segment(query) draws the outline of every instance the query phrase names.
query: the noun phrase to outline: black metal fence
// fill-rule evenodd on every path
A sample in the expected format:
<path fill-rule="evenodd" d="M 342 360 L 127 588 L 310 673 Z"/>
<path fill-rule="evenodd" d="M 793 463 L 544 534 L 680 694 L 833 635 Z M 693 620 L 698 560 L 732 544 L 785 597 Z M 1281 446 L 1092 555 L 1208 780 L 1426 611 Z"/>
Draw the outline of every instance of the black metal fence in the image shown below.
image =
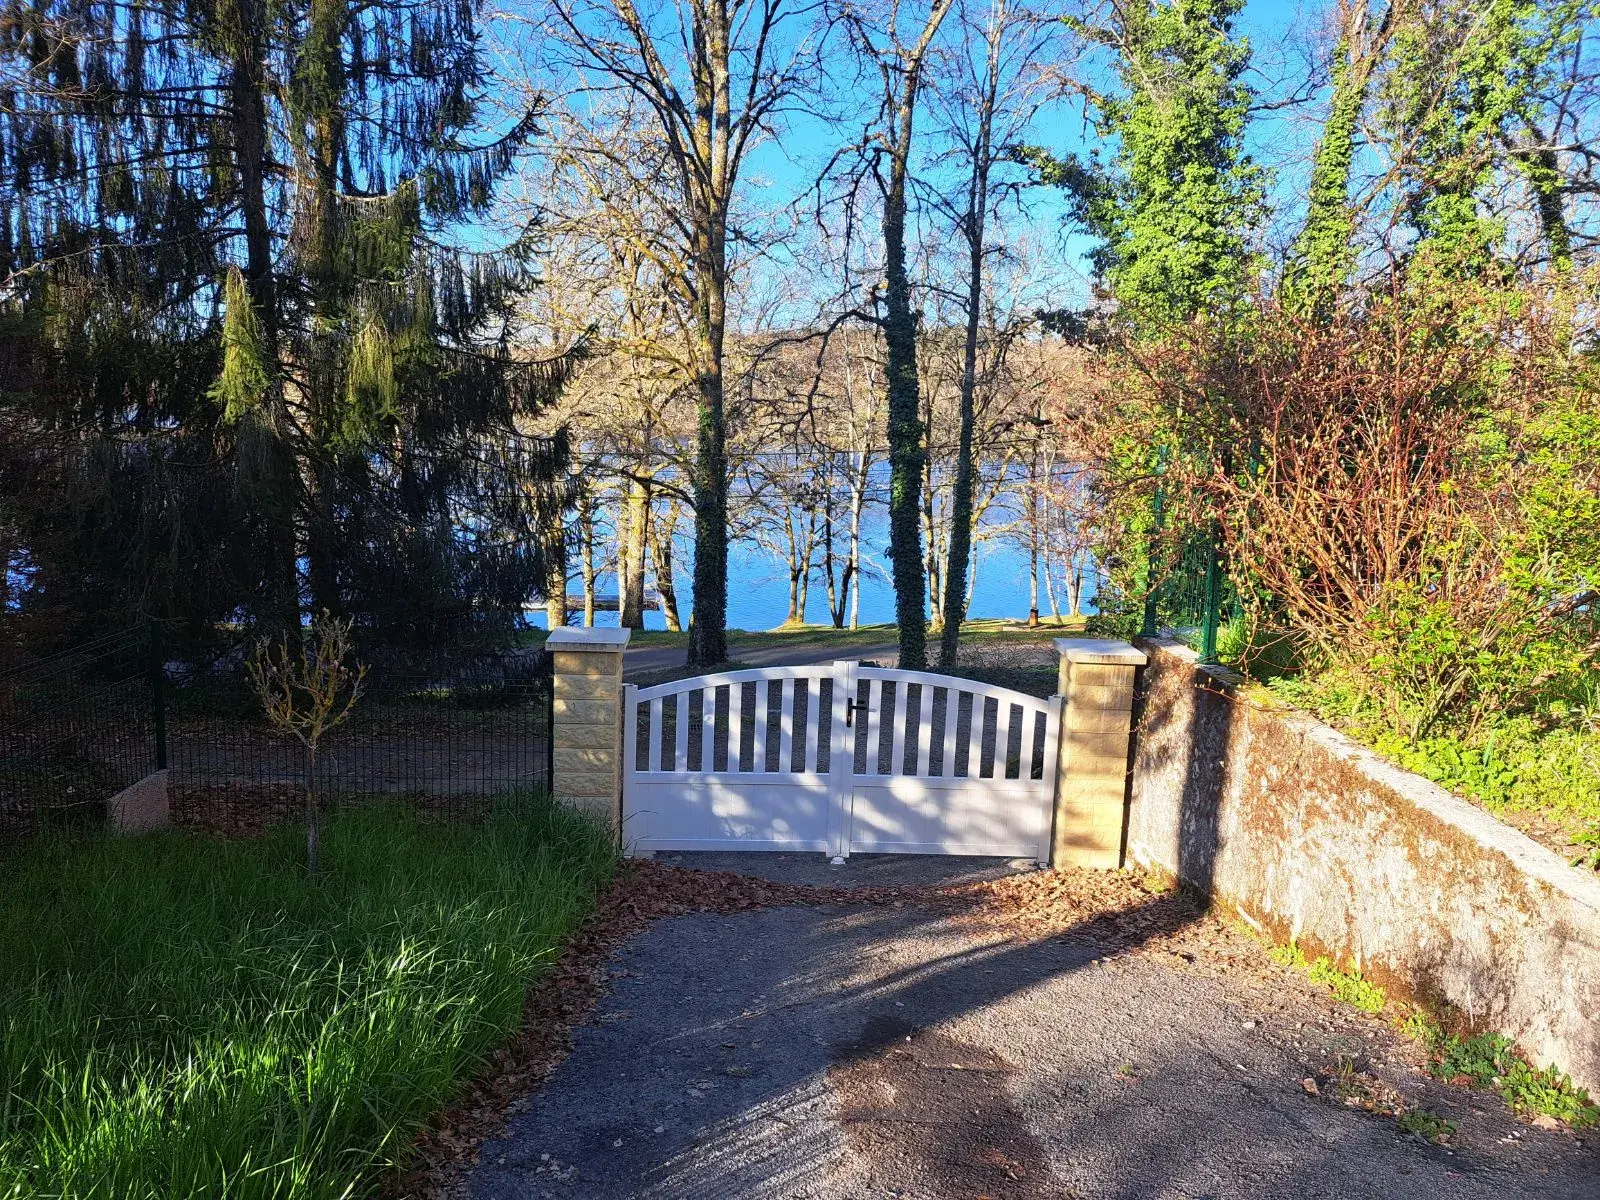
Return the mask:
<path fill-rule="evenodd" d="M 163 734 L 158 685 L 149 627 L 139 626 L 0 672 L 0 837 L 13 836 L 46 826 L 94 824 L 104 819 L 106 800 L 163 765 Z"/>
<path fill-rule="evenodd" d="M 0 836 L 15 836 L 47 825 L 99 823 L 111 796 L 154 770 L 166 768 L 175 822 L 223 831 L 248 831 L 298 814 L 308 778 L 305 751 L 266 723 L 244 670 L 252 644 L 243 634 L 211 638 L 205 653 L 173 648 L 176 638 L 146 624 L 0 675 Z M 418 669 L 398 663 L 372 669 L 350 719 L 326 736 L 319 750 L 314 782 L 324 804 L 354 803 L 373 798 L 401 799 L 449 817 L 469 818 L 483 811 L 496 794 L 548 790 L 551 778 L 551 679 L 548 654 L 534 646 L 462 655 Z"/>

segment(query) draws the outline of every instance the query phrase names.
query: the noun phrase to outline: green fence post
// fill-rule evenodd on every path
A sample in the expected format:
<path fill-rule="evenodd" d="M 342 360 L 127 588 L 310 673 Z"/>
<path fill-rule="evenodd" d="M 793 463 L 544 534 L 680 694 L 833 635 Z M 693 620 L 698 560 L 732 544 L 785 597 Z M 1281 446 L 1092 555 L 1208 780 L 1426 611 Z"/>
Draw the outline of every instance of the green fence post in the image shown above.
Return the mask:
<path fill-rule="evenodd" d="M 165 710 L 165 682 L 160 619 L 152 619 L 150 623 L 149 642 L 151 701 L 156 770 L 167 769 L 167 748 Z"/>
<path fill-rule="evenodd" d="M 1157 451 L 1155 470 L 1157 481 L 1152 500 L 1153 527 L 1151 542 L 1147 549 L 1146 587 L 1140 635 L 1144 637 L 1154 637 L 1158 634 L 1157 619 L 1157 605 L 1155 577 L 1155 543 L 1164 522 L 1164 491 L 1159 479 L 1164 473 L 1166 462 L 1165 447 Z"/>
<path fill-rule="evenodd" d="M 1220 558 L 1216 525 L 1213 523 L 1208 540 L 1201 644 L 1199 662 L 1203 664 L 1214 664 L 1218 662 L 1217 648 L 1220 602 Z"/>

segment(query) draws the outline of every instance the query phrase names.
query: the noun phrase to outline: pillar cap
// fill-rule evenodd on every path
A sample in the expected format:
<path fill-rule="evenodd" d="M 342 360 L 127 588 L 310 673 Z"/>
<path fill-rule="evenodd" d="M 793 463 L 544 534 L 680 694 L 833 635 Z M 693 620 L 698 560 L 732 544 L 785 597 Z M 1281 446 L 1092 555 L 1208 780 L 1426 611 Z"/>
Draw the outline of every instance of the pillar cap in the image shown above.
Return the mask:
<path fill-rule="evenodd" d="M 563 626 L 551 631 L 544 644 L 548 649 L 566 652 L 623 653 L 629 641 L 632 631 L 626 628 L 588 628 Z"/>
<path fill-rule="evenodd" d="M 1128 642 L 1116 639 L 1100 638 L 1053 638 L 1053 645 L 1062 658 L 1072 663 L 1138 666 L 1148 663 L 1148 655 Z"/>

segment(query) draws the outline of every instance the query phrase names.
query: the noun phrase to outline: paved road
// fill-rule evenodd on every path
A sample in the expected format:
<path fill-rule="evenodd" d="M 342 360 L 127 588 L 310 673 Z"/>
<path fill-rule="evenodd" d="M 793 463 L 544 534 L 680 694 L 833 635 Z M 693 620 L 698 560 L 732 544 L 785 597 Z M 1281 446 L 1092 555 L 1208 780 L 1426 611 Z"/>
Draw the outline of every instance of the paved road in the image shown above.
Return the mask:
<path fill-rule="evenodd" d="M 898 662 L 898 644 L 893 642 L 840 646 L 835 642 L 821 640 L 814 642 L 801 641 L 771 645 L 738 646 L 733 650 L 739 662 L 749 666 L 796 666 L 827 662 L 843 657 L 868 660 L 890 667 Z M 687 650 L 681 647 L 641 646 L 626 649 L 624 661 L 624 677 L 630 680 L 659 671 L 680 668 L 686 666 Z"/>
<path fill-rule="evenodd" d="M 545 1088 L 520 1104 L 502 1140 L 486 1143 L 468 1190 L 476 1200 L 655 1198 L 1026 1200 L 1033 1198 L 1489 1197 L 1595 1198 L 1600 1156 L 1567 1134 L 1520 1125 L 1495 1099 L 1441 1087 L 1405 1063 L 1409 1044 L 1283 973 L 1221 972 L 1169 950 L 1114 954 L 1084 934 L 1030 944 L 909 905 L 828 909 L 794 908 L 672 918 L 633 940 L 614 959 L 614 990 Z M 1403 1135 L 1391 1119 L 1341 1107 L 1324 1066 L 1340 1058 L 1461 1123 L 1453 1152 Z M 818 856 L 749 856 L 751 868 L 792 880 L 897 882 L 950 869 L 1000 874 L 1000 862 L 863 859 L 829 873 Z M 1301 1080 L 1321 1074 L 1321 1095 L 1310 1095 Z"/>

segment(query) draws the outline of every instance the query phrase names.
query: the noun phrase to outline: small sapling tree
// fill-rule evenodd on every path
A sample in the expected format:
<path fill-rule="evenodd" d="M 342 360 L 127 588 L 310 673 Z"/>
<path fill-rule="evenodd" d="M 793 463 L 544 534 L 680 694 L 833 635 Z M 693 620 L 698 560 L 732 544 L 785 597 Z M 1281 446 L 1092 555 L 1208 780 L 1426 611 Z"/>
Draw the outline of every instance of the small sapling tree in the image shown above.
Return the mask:
<path fill-rule="evenodd" d="M 316 773 L 319 744 L 324 736 L 343 722 L 350 714 L 361 695 L 367 667 L 358 663 L 349 665 L 351 620 L 335 618 L 325 611 L 315 619 L 309 631 L 298 640 L 287 634 L 277 640 L 261 639 L 247 663 L 250 681 L 270 723 L 279 731 L 298 740 L 304 749 L 308 874 L 318 872 L 318 837 Z"/>

